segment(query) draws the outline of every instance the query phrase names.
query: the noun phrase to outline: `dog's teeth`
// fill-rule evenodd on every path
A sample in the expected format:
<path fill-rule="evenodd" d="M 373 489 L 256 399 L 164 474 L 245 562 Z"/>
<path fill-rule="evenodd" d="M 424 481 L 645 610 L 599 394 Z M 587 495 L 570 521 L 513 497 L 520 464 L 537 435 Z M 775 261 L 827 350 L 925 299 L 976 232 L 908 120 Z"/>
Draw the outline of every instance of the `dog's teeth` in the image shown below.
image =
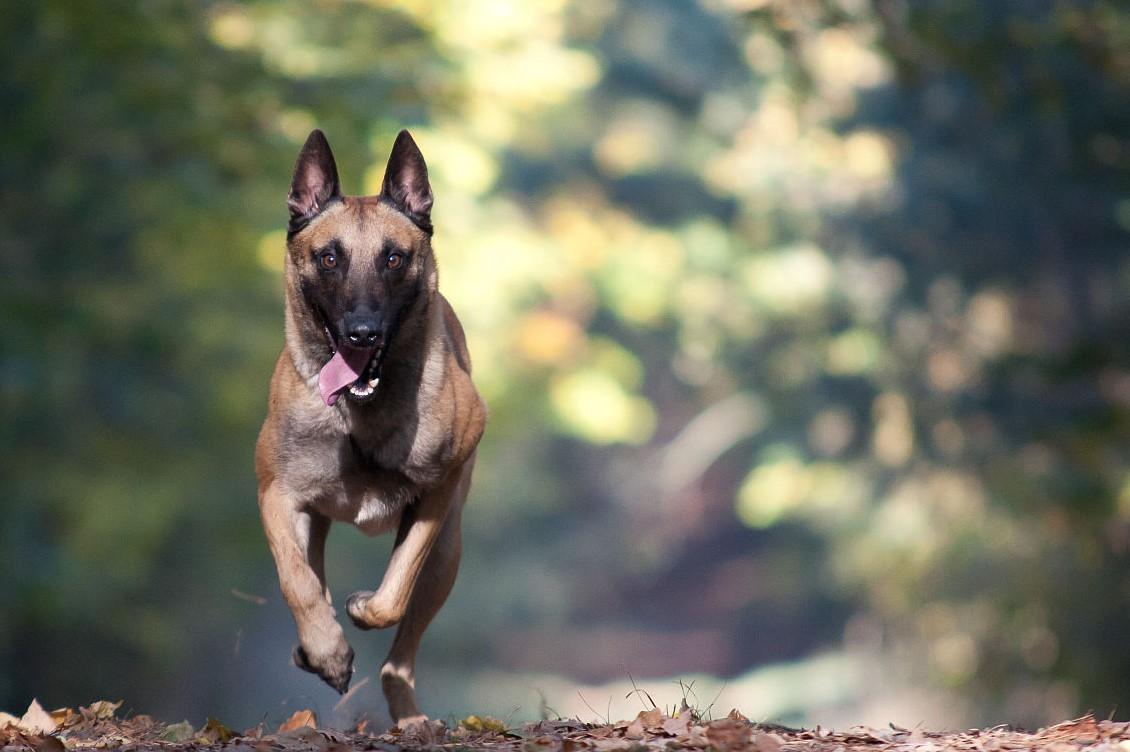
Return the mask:
<path fill-rule="evenodd" d="M 379 382 L 379 377 L 376 377 L 368 381 L 368 386 L 375 389 Z"/>

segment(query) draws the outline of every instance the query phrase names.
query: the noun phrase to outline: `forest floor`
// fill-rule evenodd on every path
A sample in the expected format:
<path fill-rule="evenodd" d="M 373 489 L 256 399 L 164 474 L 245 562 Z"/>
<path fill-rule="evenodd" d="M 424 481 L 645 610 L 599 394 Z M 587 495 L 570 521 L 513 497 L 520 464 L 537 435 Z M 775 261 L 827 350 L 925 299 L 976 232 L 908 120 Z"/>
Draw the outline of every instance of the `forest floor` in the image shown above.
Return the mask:
<path fill-rule="evenodd" d="M 736 710 L 721 719 L 701 720 L 690 708 L 673 717 L 655 708 L 625 722 L 597 725 L 574 720 L 545 720 L 510 729 L 497 719 L 470 716 L 451 728 L 440 722 L 376 733 L 361 725 L 349 732 L 319 727 L 312 711 L 299 711 L 277 729 L 257 727 L 238 733 L 212 718 L 199 729 L 186 722 L 168 725 L 143 714 L 121 719 L 115 715 L 120 703 L 99 702 L 77 710 L 65 708 L 48 713 L 35 701 L 22 718 L 0 712 L 0 750 L 55 752 L 91 750 L 161 750 L 167 752 L 222 750 L 226 752 L 348 752 L 352 750 L 486 750 L 494 752 L 547 752 L 696 750 L 726 752 L 991 752 L 1038 749 L 1042 752 L 1130 752 L 1130 723 L 1098 720 L 1089 715 L 1030 732 L 1004 726 L 955 732 L 933 732 L 920 729 L 854 727 L 845 731 L 795 729 L 752 722 Z"/>

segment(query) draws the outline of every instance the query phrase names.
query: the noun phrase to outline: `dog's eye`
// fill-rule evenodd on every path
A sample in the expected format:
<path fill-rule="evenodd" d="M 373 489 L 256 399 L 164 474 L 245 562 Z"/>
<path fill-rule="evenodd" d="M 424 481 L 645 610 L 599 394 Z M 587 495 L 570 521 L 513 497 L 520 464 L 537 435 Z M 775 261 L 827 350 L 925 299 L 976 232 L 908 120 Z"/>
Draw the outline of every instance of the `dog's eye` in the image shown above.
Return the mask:
<path fill-rule="evenodd" d="M 319 255 L 319 262 L 323 269 L 332 270 L 337 266 L 337 259 L 335 254 L 330 251 L 325 251 Z"/>
<path fill-rule="evenodd" d="M 386 264 L 388 269 L 393 270 L 399 269 L 402 265 L 404 261 L 404 257 L 401 253 L 393 253 L 389 254 Z"/>

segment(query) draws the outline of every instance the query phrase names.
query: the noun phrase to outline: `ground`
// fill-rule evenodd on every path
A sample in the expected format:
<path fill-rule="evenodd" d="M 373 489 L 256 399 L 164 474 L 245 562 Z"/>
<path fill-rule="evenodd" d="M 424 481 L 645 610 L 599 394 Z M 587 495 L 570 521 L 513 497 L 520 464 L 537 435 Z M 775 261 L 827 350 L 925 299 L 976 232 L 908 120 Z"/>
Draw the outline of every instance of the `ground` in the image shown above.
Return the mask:
<path fill-rule="evenodd" d="M 363 725 L 348 732 L 318 727 L 312 711 L 299 711 L 276 730 L 260 726 L 238 733 L 212 718 L 198 729 L 188 723 L 166 724 L 142 714 L 120 719 L 116 714 L 120 703 L 99 702 L 75 711 L 67 708 L 47 712 L 35 702 L 21 718 L 0 713 L 0 742 L 3 752 L 21 750 L 48 752 L 115 749 L 130 750 L 257 752 L 346 752 L 350 750 L 488 750 L 502 752 L 570 752 L 618 750 L 699 750 L 769 752 L 1006 752 L 1014 750 L 1039 750 L 1043 752 L 1130 752 L 1130 724 L 1097 719 L 1089 715 L 1030 732 L 1004 727 L 954 732 L 935 732 L 891 726 L 884 729 L 854 727 L 845 731 L 792 729 L 752 722 L 735 709 L 722 719 L 701 719 L 689 708 L 672 717 L 658 709 L 640 713 L 635 719 L 600 726 L 569 719 L 546 720 L 510 729 L 497 719 L 469 716 L 451 728 L 440 722 L 373 734 Z"/>

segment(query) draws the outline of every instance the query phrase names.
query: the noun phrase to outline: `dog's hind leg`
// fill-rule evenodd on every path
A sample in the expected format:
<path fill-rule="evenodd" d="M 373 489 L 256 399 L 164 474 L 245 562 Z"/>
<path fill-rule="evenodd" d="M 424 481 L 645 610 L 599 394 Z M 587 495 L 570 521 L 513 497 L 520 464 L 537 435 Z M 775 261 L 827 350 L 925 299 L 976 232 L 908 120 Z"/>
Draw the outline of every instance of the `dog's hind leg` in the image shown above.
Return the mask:
<path fill-rule="evenodd" d="M 413 591 L 406 614 L 401 621 L 389 653 L 381 669 L 381 684 L 393 719 L 402 728 L 427 719 L 417 705 L 414 685 L 416 655 L 424 632 L 449 595 L 456 578 L 461 554 L 461 513 L 462 499 L 454 499 L 454 503 Z"/>
<path fill-rule="evenodd" d="M 382 688 L 387 699 L 391 716 L 401 726 L 425 720 L 417 705 L 414 687 L 416 653 L 425 630 L 447 598 L 456 578 L 461 552 L 461 512 L 469 489 L 474 462 L 473 454 L 448 482 L 427 494 L 404 512 L 389 568 L 378 592 L 354 592 L 347 601 L 347 611 L 359 627 L 371 628 L 400 623 L 393 644 L 381 670 Z"/>

